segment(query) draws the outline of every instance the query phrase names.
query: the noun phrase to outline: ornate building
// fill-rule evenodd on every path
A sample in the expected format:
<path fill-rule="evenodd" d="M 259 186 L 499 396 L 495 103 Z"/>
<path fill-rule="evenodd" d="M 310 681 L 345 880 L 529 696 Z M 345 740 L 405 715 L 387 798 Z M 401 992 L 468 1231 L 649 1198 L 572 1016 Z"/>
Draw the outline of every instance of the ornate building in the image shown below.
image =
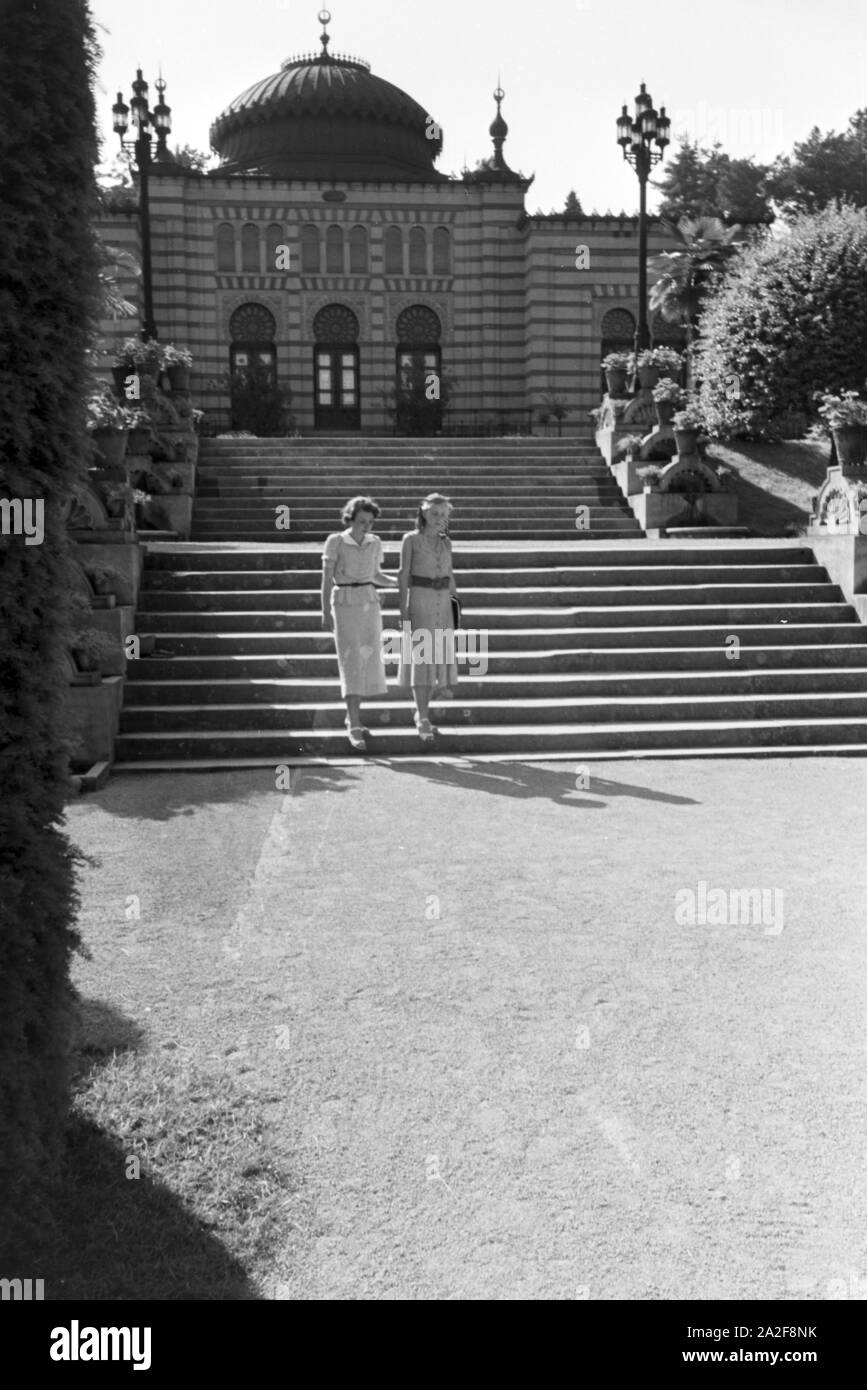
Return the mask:
<path fill-rule="evenodd" d="M 223 161 L 217 170 L 198 174 L 159 158 L 153 166 L 150 194 L 155 315 L 161 339 L 185 345 L 194 353 L 196 401 L 228 422 L 231 404 L 225 385 L 216 384 L 233 367 L 259 361 L 291 392 L 291 410 L 300 430 L 389 430 L 385 397 L 401 366 L 416 362 L 455 381 L 448 420 L 467 423 L 497 417 L 506 427 L 525 425 L 553 394 L 569 409 L 564 431 L 588 429 L 587 411 L 599 402 L 601 353 L 632 342 L 637 310 L 637 218 L 575 214 L 529 216 L 524 205 L 531 179 L 510 169 L 503 151 L 509 129 L 500 111 L 504 93 L 497 88 L 492 154 L 459 178 L 444 176 L 435 166 L 442 147 L 442 130 L 423 106 L 356 59 L 330 53 L 328 32 L 322 32 L 320 54 L 293 58 L 231 102 L 210 128 L 211 145 Z M 106 215 L 99 228 L 108 243 L 138 250 L 138 230 L 134 213 Z M 651 224 L 650 254 L 668 244 Z M 106 325 L 108 336 L 127 336 L 131 324 Z"/>

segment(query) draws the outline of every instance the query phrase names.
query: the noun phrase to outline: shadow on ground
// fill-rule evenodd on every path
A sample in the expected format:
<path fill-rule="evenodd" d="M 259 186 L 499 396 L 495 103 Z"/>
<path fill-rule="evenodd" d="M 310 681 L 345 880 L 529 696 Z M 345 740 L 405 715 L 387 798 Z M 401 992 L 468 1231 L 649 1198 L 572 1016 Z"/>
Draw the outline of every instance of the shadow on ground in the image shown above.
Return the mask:
<path fill-rule="evenodd" d="M 610 779 L 595 774 L 592 764 L 585 765 L 586 787 L 576 785 L 576 770 L 556 771 L 535 764 L 500 762 L 462 766 L 424 761 L 386 763 L 393 773 L 414 775 L 450 784 L 503 796 L 525 798 L 546 798 L 578 810 L 597 809 L 605 806 L 605 801 L 577 799 L 583 791 L 608 798 L 625 797 L 681 805 L 695 805 L 700 804 L 692 798 Z"/>
<path fill-rule="evenodd" d="M 44 1272 L 47 1299 L 92 1301 L 255 1300 L 261 1298 L 241 1263 L 166 1184 L 155 1179 L 140 1165 L 138 1176 L 126 1145 L 77 1103 L 68 1121 L 61 1178 L 43 1220 L 46 1232 L 41 1250 L 30 1258 L 30 1266 Z M 108 1109 L 121 1114 L 127 1099 L 122 1089 L 100 1082 L 101 1070 L 139 1047 L 143 1034 L 133 1021 L 99 1000 L 80 999 L 75 1040 L 76 1090 L 89 1103 L 88 1087 L 108 1089 Z M 132 1101 L 138 1110 L 148 1098 L 146 1088 Z"/>

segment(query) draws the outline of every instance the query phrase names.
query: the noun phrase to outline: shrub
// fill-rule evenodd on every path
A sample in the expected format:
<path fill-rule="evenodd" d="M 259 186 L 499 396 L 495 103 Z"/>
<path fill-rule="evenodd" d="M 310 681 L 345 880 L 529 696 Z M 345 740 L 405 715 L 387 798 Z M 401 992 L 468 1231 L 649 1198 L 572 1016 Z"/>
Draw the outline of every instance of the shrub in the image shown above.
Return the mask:
<path fill-rule="evenodd" d="M 84 476 L 89 455 L 86 409 L 89 381 L 86 353 L 99 311 L 97 249 L 90 221 L 96 210 L 94 167 L 98 158 L 93 95 L 95 47 L 85 0 L 12 0 L 4 6 L 0 67 L 0 146 L 3 152 L 3 194 L 0 200 L 0 262 L 6 273 L 0 293 L 3 349 L 0 359 L 0 485 L 6 496 L 45 499 L 45 535 L 42 545 L 25 545 L 23 536 L 0 537 L 0 1071 L 0 1229 L 3 1235 L 4 1276 L 29 1273 L 27 1257 L 62 1149 L 68 1090 L 68 1025 L 71 1004 L 70 959 L 75 945 L 76 865 L 80 858 L 63 833 L 63 811 L 68 788 L 68 758 L 63 736 L 68 597 L 72 584 L 63 510 L 75 481 Z"/>
<path fill-rule="evenodd" d="M 615 351 L 610 353 L 602 360 L 601 365 L 603 371 L 616 370 L 630 370 L 632 362 L 632 353 L 625 351 Z"/>
<path fill-rule="evenodd" d="M 742 247 L 741 254 L 729 264 L 719 285 L 707 300 L 695 362 L 701 404 L 712 432 L 718 437 L 779 438 L 779 420 L 795 410 L 815 421 L 814 392 L 826 390 L 828 382 L 840 383 L 842 389 L 861 387 L 867 368 L 867 210 L 834 206 L 799 217 L 781 239 L 767 239 Z"/>

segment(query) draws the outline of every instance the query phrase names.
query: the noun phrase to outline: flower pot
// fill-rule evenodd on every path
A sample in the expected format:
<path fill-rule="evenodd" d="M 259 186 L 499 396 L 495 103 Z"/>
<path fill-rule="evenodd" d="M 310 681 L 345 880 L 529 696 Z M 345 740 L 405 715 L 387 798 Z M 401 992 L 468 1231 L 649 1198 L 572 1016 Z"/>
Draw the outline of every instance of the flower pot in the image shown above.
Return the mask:
<path fill-rule="evenodd" d="M 674 401 L 657 401 L 655 407 L 658 421 L 661 427 L 670 424 L 678 407 Z"/>
<path fill-rule="evenodd" d="M 188 390 L 189 386 L 191 370 L 189 366 L 184 364 L 171 365 L 166 369 L 172 392 L 184 392 Z"/>
<path fill-rule="evenodd" d="M 627 372 L 627 368 L 614 368 L 605 370 L 606 381 L 609 395 L 616 396 L 621 396 L 625 394 L 626 390 Z"/>
<path fill-rule="evenodd" d="M 697 454 L 697 444 L 699 433 L 699 429 L 692 429 L 676 430 L 674 432 L 677 451 L 679 456 L 687 456 Z"/>
<path fill-rule="evenodd" d="M 92 431 L 92 437 L 104 468 L 118 468 L 122 467 L 127 451 L 128 433 L 126 429 L 107 428 L 109 429 L 96 429 Z"/>
<path fill-rule="evenodd" d="M 836 448 L 838 461 L 842 467 L 861 467 L 867 458 L 867 426 L 857 425 L 848 425 L 835 428 L 831 430 Z"/>
<path fill-rule="evenodd" d="M 661 369 L 656 366 L 650 365 L 637 368 L 639 385 L 641 389 L 651 389 L 658 383 Z"/>

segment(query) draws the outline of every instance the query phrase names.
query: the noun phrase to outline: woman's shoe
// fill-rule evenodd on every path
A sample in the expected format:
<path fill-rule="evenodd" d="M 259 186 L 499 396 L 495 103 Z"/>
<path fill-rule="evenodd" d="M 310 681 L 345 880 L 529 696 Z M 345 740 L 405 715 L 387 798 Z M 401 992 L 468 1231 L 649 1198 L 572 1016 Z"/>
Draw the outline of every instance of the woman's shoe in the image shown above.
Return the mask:
<path fill-rule="evenodd" d="M 365 740 L 365 730 L 359 726 L 347 727 L 347 736 L 352 747 L 358 751 L 367 751 L 367 746 Z"/>
<path fill-rule="evenodd" d="M 416 728 L 420 738 L 424 742 L 429 742 L 434 740 L 434 730 L 429 719 L 421 719 L 416 715 L 415 720 Z"/>

